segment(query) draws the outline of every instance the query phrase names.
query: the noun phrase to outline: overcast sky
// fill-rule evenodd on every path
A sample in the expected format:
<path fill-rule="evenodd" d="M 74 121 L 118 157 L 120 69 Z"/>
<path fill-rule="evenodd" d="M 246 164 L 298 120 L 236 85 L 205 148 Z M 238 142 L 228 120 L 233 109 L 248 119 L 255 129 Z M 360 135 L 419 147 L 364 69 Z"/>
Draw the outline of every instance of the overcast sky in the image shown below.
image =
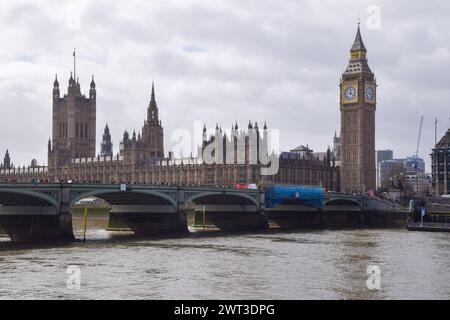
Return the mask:
<path fill-rule="evenodd" d="M 91 75 L 95 75 L 97 86 L 97 142 L 98 146 L 105 123 L 109 122 L 115 151 L 125 130 L 141 129 L 150 97 L 152 80 L 155 81 L 156 96 L 165 133 L 166 153 L 171 148 L 171 133 L 180 128 L 192 130 L 194 121 L 203 121 L 211 128 L 218 122 L 227 129 L 237 120 L 242 128 L 250 119 L 280 130 L 282 150 L 289 150 L 301 144 L 307 144 L 316 151 L 325 151 L 340 126 L 339 109 L 339 79 L 348 62 L 349 50 L 355 37 L 358 15 L 361 15 L 362 35 L 368 50 L 369 64 L 376 75 L 379 87 L 376 126 L 376 149 L 393 149 L 395 157 L 405 157 L 415 152 L 421 114 L 425 119 L 420 154 L 429 163 L 429 154 L 434 142 L 434 118 L 439 117 L 438 137 L 448 129 L 450 114 L 450 4 L 445 0 L 428 1 L 294 0 L 236 0 L 116 1 L 108 0 L 86 1 L 12 1 L 0 0 L 0 153 L 9 148 L 13 163 L 28 165 L 34 157 L 41 163 L 46 163 L 47 141 L 51 134 L 51 107 L 52 85 L 56 73 L 63 93 L 67 91 L 67 82 L 73 67 L 72 50 L 77 47 L 77 71 L 83 92 L 87 94 Z M 373 5 L 379 6 L 381 20 L 367 10 Z"/>

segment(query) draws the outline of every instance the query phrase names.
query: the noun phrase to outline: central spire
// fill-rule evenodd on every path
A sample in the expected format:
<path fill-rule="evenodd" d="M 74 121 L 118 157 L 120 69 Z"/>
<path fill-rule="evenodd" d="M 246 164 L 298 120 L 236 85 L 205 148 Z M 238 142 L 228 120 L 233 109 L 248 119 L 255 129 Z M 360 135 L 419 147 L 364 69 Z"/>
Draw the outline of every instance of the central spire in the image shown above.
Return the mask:
<path fill-rule="evenodd" d="M 156 102 L 155 99 L 154 83 L 152 80 L 152 87 L 151 98 L 151 102 Z"/>
<path fill-rule="evenodd" d="M 154 82 L 152 81 L 151 99 L 149 105 L 148 109 L 148 113 L 147 117 L 148 121 L 152 122 L 153 123 L 157 123 L 158 121 L 158 109 L 155 96 Z"/>
<path fill-rule="evenodd" d="M 362 39 L 359 20 L 358 19 L 358 24 L 356 36 L 352 46 L 350 50 L 350 62 L 355 62 L 360 61 L 367 62 L 367 50 Z"/>

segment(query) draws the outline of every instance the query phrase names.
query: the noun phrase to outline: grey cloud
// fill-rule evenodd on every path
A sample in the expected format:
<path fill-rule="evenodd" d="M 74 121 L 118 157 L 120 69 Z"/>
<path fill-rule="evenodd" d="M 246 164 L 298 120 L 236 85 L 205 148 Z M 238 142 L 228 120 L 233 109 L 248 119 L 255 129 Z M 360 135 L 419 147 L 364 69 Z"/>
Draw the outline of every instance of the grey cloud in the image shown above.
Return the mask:
<path fill-rule="evenodd" d="M 81 1 L 80 30 L 67 29 L 67 6 L 80 3 L 73 1 L 49 1 L 38 4 L 23 0 L 16 4 L 9 3 L 0 5 L 0 149 L 10 148 L 14 162 L 28 164 L 33 156 L 41 162 L 46 162 L 46 142 L 50 134 L 51 90 L 54 74 L 58 72 L 64 92 L 72 65 L 72 47 L 78 48 L 78 72 L 83 91 L 87 92 L 91 74 L 95 74 L 98 92 L 98 108 L 97 136 L 99 141 L 105 122 L 109 122 L 116 150 L 124 129 L 141 129 L 150 95 L 151 80 L 155 80 L 157 98 L 164 127 L 167 147 L 172 130 L 182 127 L 191 129 L 194 121 L 201 120 L 213 127 L 217 121 L 229 128 L 237 119 L 242 127 L 250 119 L 261 122 L 267 119 L 269 127 L 281 129 L 281 149 L 289 149 L 301 144 L 308 144 L 319 151 L 331 144 L 334 131 L 339 129 L 339 79 L 347 64 L 348 52 L 354 38 L 358 13 L 362 16 L 363 37 L 369 52 L 369 62 L 380 84 L 377 117 L 377 148 L 393 148 L 398 157 L 414 153 L 420 116 L 424 112 L 426 116 L 421 154 L 426 160 L 434 139 L 434 117 L 440 117 L 440 134 L 447 129 L 450 71 L 449 51 L 450 25 L 446 16 L 449 6 L 446 1 L 438 0 L 431 5 L 425 1 L 354 1 L 350 0 L 268 1 L 94 1 Z M 365 27 L 366 9 L 371 4 L 380 5 L 382 12 L 382 30 L 369 30 Z"/>

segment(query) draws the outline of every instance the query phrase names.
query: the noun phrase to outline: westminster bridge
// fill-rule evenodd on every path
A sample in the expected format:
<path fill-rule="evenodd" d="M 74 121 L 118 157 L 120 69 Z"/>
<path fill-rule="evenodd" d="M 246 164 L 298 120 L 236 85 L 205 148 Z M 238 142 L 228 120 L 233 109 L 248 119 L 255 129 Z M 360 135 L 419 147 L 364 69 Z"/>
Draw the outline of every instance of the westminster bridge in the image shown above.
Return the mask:
<path fill-rule="evenodd" d="M 114 224 L 129 228 L 136 234 L 141 236 L 175 233 L 187 233 L 187 209 L 196 210 L 204 213 L 208 220 L 208 224 L 213 224 L 222 230 L 263 230 L 269 228 L 269 221 L 274 222 L 283 227 L 310 227 L 314 228 L 327 227 L 353 227 L 377 225 L 382 226 L 403 225 L 405 216 L 400 207 L 381 199 L 330 193 L 325 195 L 320 207 L 313 207 L 294 201 L 287 201 L 274 208 L 266 208 L 265 192 L 260 190 L 159 185 L 121 184 L 79 184 L 69 183 L 47 184 L 28 184 L 9 183 L 0 185 L 0 231 L 9 235 L 12 240 L 73 240 L 72 217 L 70 208 L 83 199 L 93 197 L 104 199 L 111 207 L 109 218 Z"/>

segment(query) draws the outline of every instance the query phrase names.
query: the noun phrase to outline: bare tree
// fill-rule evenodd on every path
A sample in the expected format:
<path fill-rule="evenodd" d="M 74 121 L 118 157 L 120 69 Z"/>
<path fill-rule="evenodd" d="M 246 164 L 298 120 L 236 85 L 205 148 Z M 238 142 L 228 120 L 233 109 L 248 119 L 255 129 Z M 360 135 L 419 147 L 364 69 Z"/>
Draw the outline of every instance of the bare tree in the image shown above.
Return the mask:
<path fill-rule="evenodd" d="M 381 187 L 382 191 L 390 191 L 394 190 L 399 191 L 403 191 L 406 196 L 414 195 L 414 189 L 412 185 L 405 179 L 404 169 L 398 165 L 394 167 L 390 168 L 383 181 Z"/>

